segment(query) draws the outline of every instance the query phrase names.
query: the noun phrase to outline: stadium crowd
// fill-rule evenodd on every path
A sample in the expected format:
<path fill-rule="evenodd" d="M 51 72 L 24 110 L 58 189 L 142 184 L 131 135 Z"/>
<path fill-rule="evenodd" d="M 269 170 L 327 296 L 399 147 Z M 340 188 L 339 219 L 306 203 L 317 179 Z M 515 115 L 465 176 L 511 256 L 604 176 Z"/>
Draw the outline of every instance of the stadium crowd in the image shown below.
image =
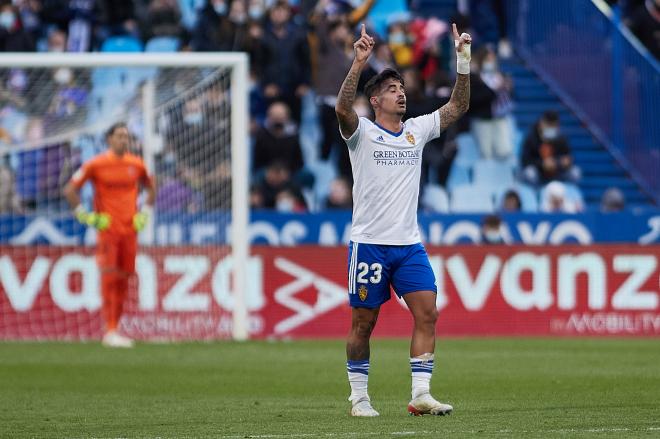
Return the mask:
<path fill-rule="evenodd" d="M 475 36 L 470 113 L 463 121 L 424 148 L 422 184 L 431 195 L 421 196 L 421 209 L 440 212 L 453 208 L 443 201 L 457 151 L 457 136 L 469 136 L 476 143 L 479 161 L 504 165 L 512 175 L 511 185 L 495 198 L 494 210 L 521 210 L 526 201 L 519 188 L 535 191 L 550 182 L 558 182 L 541 191 L 540 210 L 574 212 L 583 209 L 578 199 L 568 197 L 572 185 L 580 180 L 580 170 L 573 163 L 570 146 L 561 133 L 557 114 L 548 110 L 522 141 L 515 140 L 516 129 L 512 111 L 515 101 L 513 81 L 499 70 L 498 59 L 513 56 L 507 38 L 502 0 L 459 1 L 456 16 L 440 18 L 417 15 L 418 1 L 350 0 L 20 0 L 0 2 L 0 51 L 74 52 L 143 49 L 194 51 L 245 51 L 250 55 L 251 173 L 250 206 L 287 212 L 300 212 L 350 208 L 352 179 L 347 150 L 338 132 L 334 106 L 342 80 L 351 63 L 356 24 L 365 20 L 378 42 L 358 89 L 373 75 L 390 66 L 401 71 L 406 83 L 408 118 L 431 112 L 447 101 L 453 82 L 453 50 L 448 27 L 452 20 Z M 78 147 L 62 141 L 32 149 L 28 146 L 90 118 L 96 99 L 89 71 L 66 68 L 29 70 L 4 68 L 0 82 L 0 213 L 63 207 L 60 190 L 81 160 Z M 165 145 L 155 164 L 160 187 L 157 206 L 160 210 L 193 212 L 227 207 L 228 197 L 216 189 L 230 178 L 229 162 L 208 139 L 227 138 L 228 127 L 213 120 L 209 107 L 226 105 L 224 89 L 214 89 L 181 105 L 164 131 Z M 357 99 L 354 110 L 361 116 L 372 117 L 367 99 Z M 11 159 L 11 145 L 27 145 L 18 159 Z M 140 128 L 133 129 L 139 147 Z M 440 189 L 440 197 L 430 196 Z"/>

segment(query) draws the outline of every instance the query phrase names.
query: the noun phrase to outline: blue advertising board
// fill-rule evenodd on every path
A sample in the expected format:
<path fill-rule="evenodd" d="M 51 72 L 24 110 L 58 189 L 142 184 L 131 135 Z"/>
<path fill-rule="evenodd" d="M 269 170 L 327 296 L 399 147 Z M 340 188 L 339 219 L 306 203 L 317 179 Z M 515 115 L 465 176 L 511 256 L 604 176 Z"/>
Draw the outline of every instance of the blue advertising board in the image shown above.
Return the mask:
<path fill-rule="evenodd" d="M 604 214 L 593 212 L 574 215 L 552 214 L 511 214 L 502 216 L 502 234 L 505 242 L 535 245 L 570 243 L 586 244 L 599 243 L 632 243 L 646 245 L 660 242 L 660 209 L 647 211 Z M 349 240 L 351 213 L 347 211 L 313 214 L 283 214 L 272 212 L 252 212 L 249 231 L 252 244 L 290 246 L 308 244 L 331 246 L 346 244 Z M 47 244 L 56 245 L 70 245 L 89 244 L 94 242 L 94 231 L 85 229 L 68 215 L 42 216 L 33 215 L 19 216 L 0 215 L 0 244 L 23 245 Z M 156 219 L 151 236 L 141 241 L 157 245 L 211 245 L 226 244 L 231 233 L 228 223 L 229 215 L 223 211 L 199 214 L 181 214 L 159 215 Z M 434 245 L 445 245 L 480 242 L 480 225 L 484 215 L 441 215 L 419 213 L 419 223 L 424 242 Z"/>

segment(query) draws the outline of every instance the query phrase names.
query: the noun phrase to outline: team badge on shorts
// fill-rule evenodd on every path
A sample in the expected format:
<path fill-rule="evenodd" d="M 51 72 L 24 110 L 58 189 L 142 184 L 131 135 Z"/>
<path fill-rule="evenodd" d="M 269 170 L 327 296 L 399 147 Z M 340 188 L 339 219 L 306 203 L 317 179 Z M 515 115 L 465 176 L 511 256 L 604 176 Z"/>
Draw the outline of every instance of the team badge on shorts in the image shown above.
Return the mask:
<path fill-rule="evenodd" d="M 367 297 L 368 293 L 368 288 L 363 285 L 361 285 L 358 290 L 358 294 L 361 301 L 365 301 Z"/>
<path fill-rule="evenodd" d="M 412 133 L 410 132 L 406 132 L 405 135 L 406 140 L 412 145 L 415 145 L 415 139 Z"/>

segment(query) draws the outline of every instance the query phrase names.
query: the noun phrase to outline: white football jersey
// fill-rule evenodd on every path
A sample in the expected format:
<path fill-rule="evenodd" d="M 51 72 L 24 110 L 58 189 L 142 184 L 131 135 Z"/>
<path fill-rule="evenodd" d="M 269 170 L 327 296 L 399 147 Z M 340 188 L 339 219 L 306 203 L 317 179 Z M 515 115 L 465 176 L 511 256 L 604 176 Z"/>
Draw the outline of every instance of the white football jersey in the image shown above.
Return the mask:
<path fill-rule="evenodd" d="M 352 242 L 393 245 L 410 245 L 421 241 L 417 220 L 417 211 L 423 147 L 427 142 L 440 136 L 439 110 L 429 114 L 405 120 L 399 133 L 394 133 L 383 128 L 366 118 L 360 116 L 358 128 L 348 139 L 344 138 L 348 146 L 354 181 L 353 190 L 353 210 L 351 236 Z"/>

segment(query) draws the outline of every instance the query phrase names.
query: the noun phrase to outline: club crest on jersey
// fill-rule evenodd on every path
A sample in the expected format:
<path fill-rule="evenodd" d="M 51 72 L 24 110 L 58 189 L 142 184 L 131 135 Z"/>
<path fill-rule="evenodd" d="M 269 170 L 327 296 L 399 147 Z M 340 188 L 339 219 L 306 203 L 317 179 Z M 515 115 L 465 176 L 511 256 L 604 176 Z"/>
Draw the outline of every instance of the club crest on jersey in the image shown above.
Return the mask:
<path fill-rule="evenodd" d="M 408 142 L 412 145 L 416 144 L 415 143 L 415 139 L 412 133 L 408 131 L 408 132 L 405 133 L 405 137 Z"/>
<path fill-rule="evenodd" d="M 368 294 L 368 290 L 366 286 L 362 285 L 361 285 L 358 290 L 358 294 L 361 301 L 365 301 L 366 299 Z"/>

